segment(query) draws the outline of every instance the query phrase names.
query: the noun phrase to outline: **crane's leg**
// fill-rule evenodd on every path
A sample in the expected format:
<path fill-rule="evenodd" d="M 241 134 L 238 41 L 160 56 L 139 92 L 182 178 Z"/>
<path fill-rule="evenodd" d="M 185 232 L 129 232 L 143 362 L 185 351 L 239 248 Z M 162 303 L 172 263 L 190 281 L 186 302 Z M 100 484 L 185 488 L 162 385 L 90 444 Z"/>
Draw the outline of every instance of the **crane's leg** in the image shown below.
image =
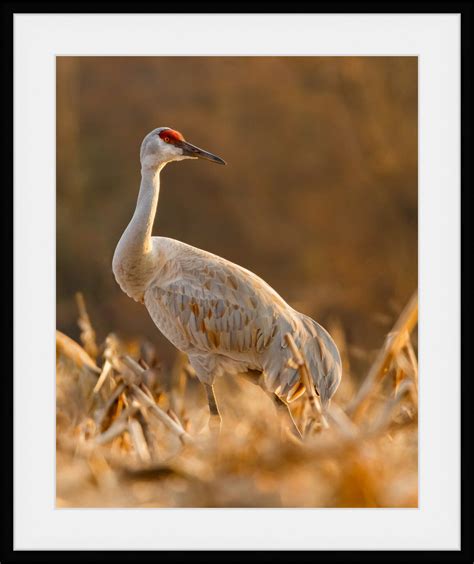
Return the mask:
<path fill-rule="evenodd" d="M 276 408 L 278 413 L 281 413 L 285 420 L 290 430 L 300 441 L 303 437 L 292 415 L 289 405 L 273 392 L 267 392 L 269 396 L 272 400 Z"/>
<path fill-rule="evenodd" d="M 221 417 L 218 408 L 213 386 L 204 382 L 204 386 L 206 390 L 209 408 L 210 413 L 209 426 L 211 432 L 219 433 L 221 426 Z"/>
<path fill-rule="evenodd" d="M 277 409 L 277 413 L 283 417 L 290 431 L 300 440 L 303 438 L 301 433 L 292 415 L 289 405 L 276 394 L 266 389 L 264 381 L 264 375 L 262 371 L 250 370 L 241 375 L 248 381 L 262 388 L 267 394 Z"/>
<path fill-rule="evenodd" d="M 212 432 L 220 433 L 221 423 L 221 418 L 214 392 L 213 385 L 208 383 L 214 381 L 215 372 L 215 367 L 212 363 L 212 359 L 207 358 L 199 355 L 190 355 L 189 358 L 190 363 L 194 369 L 198 378 L 205 388 L 210 412 L 209 427 Z"/>

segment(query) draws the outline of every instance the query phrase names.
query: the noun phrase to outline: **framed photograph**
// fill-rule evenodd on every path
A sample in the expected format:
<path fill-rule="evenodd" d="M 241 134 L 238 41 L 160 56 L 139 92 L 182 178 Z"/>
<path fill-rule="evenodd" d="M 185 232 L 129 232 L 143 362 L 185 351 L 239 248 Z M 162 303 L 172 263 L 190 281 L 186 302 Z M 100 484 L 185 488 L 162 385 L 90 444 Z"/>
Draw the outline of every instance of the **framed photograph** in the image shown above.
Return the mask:
<path fill-rule="evenodd" d="M 114 551 L 189 551 L 323 551 L 326 558 L 364 551 L 368 560 L 389 552 L 426 551 L 469 559 L 462 537 L 461 508 L 460 208 L 461 188 L 461 26 L 465 14 L 309 14 L 13 13 L 14 129 L 14 214 L 13 535 L 7 552 L 13 559 L 37 551 L 95 551 L 121 559 Z"/>

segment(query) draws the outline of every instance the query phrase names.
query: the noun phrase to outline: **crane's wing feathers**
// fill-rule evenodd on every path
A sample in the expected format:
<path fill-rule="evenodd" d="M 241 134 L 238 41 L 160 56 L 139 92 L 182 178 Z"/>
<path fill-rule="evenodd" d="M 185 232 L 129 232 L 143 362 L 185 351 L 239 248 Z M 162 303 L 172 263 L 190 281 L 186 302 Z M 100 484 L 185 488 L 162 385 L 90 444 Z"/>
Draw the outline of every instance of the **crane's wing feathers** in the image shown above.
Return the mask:
<path fill-rule="evenodd" d="M 186 352 L 215 352 L 225 354 L 246 352 L 252 350 L 260 353 L 268 346 L 278 330 L 276 321 L 280 304 L 286 304 L 278 294 L 262 280 L 252 273 L 224 259 L 186 245 L 182 247 L 179 255 L 175 254 L 173 264 L 178 266 L 176 271 L 168 274 L 168 279 L 161 273 L 145 292 L 145 303 L 153 319 L 162 332 L 179 348 Z"/>
<path fill-rule="evenodd" d="M 159 244 L 162 254 L 156 265 L 156 273 L 144 294 L 145 305 L 158 328 L 179 349 L 189 354 L 201 380 L 212 383 L 216 369 L 257 368 L 263 370 L 265 387 L 290 400 L 302 392 L 298 368 L 291 360 L 293 355 L 285 340 L 286 333 L 290 332 L 305 358 L 322 400 L 327 401 L 335 392 L 341 377 L 341 362 L 337 348 L 327 331 L 312 319 L 295 311 L 267 284 L 253 273 L 220 257 L 174 240 L 159 238 Z"/>

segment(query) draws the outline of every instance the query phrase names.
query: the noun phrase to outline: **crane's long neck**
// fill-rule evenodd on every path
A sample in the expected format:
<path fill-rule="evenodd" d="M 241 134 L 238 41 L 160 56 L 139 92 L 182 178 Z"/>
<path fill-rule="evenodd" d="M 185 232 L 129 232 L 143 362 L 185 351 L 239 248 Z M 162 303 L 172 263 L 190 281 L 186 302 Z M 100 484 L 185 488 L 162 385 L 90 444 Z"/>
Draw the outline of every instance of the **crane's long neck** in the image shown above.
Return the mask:
<path fill-rule="evenodd" d="M 127 294 L 138 300 L 142 299 L 144 290 L 156 270 L 158 258 L 154 256 L 151 236 L 158 203 L 160 186 L 160 173 L 164 165 L 155 169 L 142 168 L 142 176 L 136 208 L 130 222 L 124 232 L 116 248 L 113 260 L 113 271 L 118 283 Z"/>
<path fill-rule="evenodd" d="M 156 169 L 146 169 L 142 170 L 142 176 L 136 208 L 131 220 L 124 234 L 135 251 L 145 254 L 149 253 L 151 249 L 151 236 L 158 203 L 160 188 L 160 174 L 162 167 Z"/>

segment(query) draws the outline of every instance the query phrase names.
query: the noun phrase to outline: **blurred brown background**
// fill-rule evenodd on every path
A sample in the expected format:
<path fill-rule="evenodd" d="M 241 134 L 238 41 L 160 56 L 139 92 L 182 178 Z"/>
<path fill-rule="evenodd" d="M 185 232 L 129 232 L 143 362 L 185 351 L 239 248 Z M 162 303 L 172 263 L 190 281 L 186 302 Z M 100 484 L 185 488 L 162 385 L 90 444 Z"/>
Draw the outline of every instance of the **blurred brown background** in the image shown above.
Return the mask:
<path fill-rule="evenodd" d="M 82 290 L 100 341 L 110 330 L 124 337 L 145 337 L 157 344 L 165 359 L 170 359 L 174 350 L 157 331 L 144 308 L 123 294 L 113 278 L 111 263 L 114 249 L 133 212 L 140 182 L 139 146 L 145 134 L 157 126 L 169 126 L 182 132 L 189 141 L 222 157 L 229 163 L 225 168 L 205 162 L 189 161 L 168 166 L 162 176 L 162 189 L 154 234 L 172 237 L 223 256 L 261 275 L 293 306 L 328 326 L 336 320 L 342 324 L 353 360 L 361 374 L 369 361 L 357 352 L 377 349 L 417 284 L 417 59 L 412 57 L 291 57 L 58 57 L 57 66 L 57 327 L 77 339 L 75 291 Z"/>

